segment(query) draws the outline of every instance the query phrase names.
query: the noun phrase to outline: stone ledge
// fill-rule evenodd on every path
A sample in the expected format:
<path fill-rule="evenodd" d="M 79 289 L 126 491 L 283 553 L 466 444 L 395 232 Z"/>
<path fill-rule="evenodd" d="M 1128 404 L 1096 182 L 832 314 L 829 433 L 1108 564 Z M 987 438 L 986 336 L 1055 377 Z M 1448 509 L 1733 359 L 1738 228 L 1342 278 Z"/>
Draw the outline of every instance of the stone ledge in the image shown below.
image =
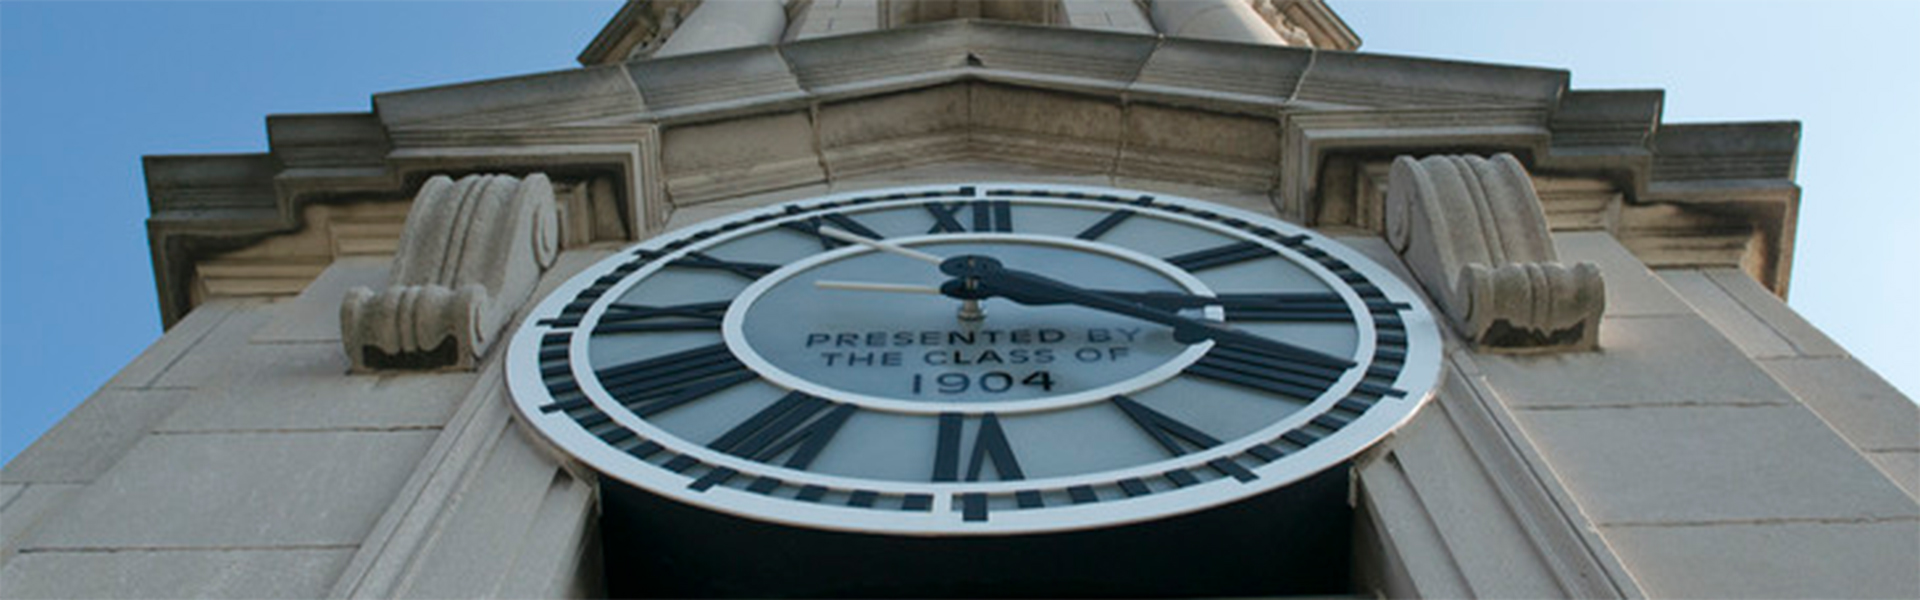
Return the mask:
<path fill-rule="evenodd" d="M 1920 522 L 1908 520 L 1864 523 L 1818 523 L 1796 522 L 1740 524 L 1682 527 L 1606 527 L 1601 533 L 1614 545 L 1650 597 L 1696 598 L 1715 597 L 1738 598 L 1920 598 L 1920 577 L 1913 577 L 1913 565 L 1920 564 L 1920 546 L 1913 541 Z"/>
<path fill-rule="evenodd" d="M 1759 365 L 1778 382 L 1789 390 L 1853 446 L 1862 451 L 1920 451 L 1920 407 L 1863 364 L 1849 357 L 1787 358 L 1757 361 Z"/>
<path fill-rule="evenodd" d="M 308 598 L 321 597 L 351 554 L 351 547 L 330 548 L 290 548 L 127 550 L 72 552 L 33 552 L 18 556 L 0 572 L 0 585 L 11 598 L 63 597 L 70 598 L 230 598 L 237 599 Z"/>
<path fill-rule="evenodd" d="M 185 390 L 138 390 L 103 388 L 94 394 L 8 463 L 0 474 L 0 483 L 83 483 L 92 481 L 113 466 L 150 429 L 178 407 L 190 394 Z"/>
<path fill-rule="evenodd" d="M 64 517 L 41 527 L 19 545 L 22 551 L 131 547 L 197 548 L 350 545 L 360 543 L 382 508 L 390 501 L 437 433 L 428 429 L 393 432 L 222 433 L 146 436 L 120 461 L 67 504 Z"/>
<path fill-rule="evenodd" d="M 1792 404 L 1768 406 L 1675 406 L 1516 411 L 1516 420 L 1571 492 L 1584 513 L 1597 525 L 1731 524 L 1783 520 L 1847 520 L 1920 519 L 1920 507 L 1805 408 Z"/>
<path fill-rule="evenodd" d="M 998 86 L 1077 95 L 1127 111 L 1143 100 L 1176 113 L 1273 118 L 1282 156 L 1270 175 L 1232 166 L 1185 178 L 1225 177 L 1237 188 L 1274 180 L 1285 217 L 1313 223 L 1319 170 L 1327 155 L 1346 153 L 1421 153 L 1439 150 L 1511 151 L 1533 168 L 1550 168 L 1558 175 L 1592 174 L 1619 182 L 1631 202 L 1710 203 L 1745 206 L 1768 249 L 1759 272 L 1775 292 L 1784 292 L 1797 194 L 1790 181 L 1795 126 L 1778 124 L 1667 125 L 1649 147 L 1636 147 L 1642 121 L 1657 119 L 1658 91 L 1568 92 L 1566 71 L 1450 61 L 1157 38 L 1118 32 L 961 20 L 742 49 L 377 94 L 370 114 L 282 116 L 270 119 L 271 153 L 146 159 L 153 212 L 149 225 L 163 321 L 171 325 L 196 303 L 186 291 L 199 258 L 301 228 L 304 203 L 405 197 L 421 178 L 419 170 L 521 172 L 554 167 L 553 144 L 627 144 L 631 152 L 575 169 L 608 169 L 628 202 L 648 213 L 627 232 L 636 239 L 664 220 L 668 180 L 692 181 L 660 166 L 661 143 L 654 128 L 747 120 L 772 114 L 815 111 L 823 103 L 867 99 L 948 84 Z M 817 169 L 800 168 L 804 162 L 832 162 L 817 148 L 748 187 L 764 191 L 818 182 Z M 1129 177 L 1179 177 L 1209 156 L 1131 159 L 1129 165 L 1158 165 Z M 874 147 L 831 150 L 860 164 L 855 171 L 887 168 Z M 1222 55 L 1248 58 L 1224 62 L 1201 60 Z M 1128 145 L 1129 157 L 1149 153 Z"/>

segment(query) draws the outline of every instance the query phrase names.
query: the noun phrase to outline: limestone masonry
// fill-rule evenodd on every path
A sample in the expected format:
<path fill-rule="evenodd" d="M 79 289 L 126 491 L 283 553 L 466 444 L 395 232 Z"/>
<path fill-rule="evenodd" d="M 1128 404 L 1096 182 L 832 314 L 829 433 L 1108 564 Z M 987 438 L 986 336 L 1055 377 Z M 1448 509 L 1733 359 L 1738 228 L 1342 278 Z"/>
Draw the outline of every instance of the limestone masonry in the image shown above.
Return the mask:
<path fill-rule="evenodd" d="M 1196 199 L 1304 226 L 1380 264 L 1427 303 L 1444 347 L 1431 400 L 1394 433 L 1318 477 L 1259 501 L 1182 517 L 1264 527 L 1286 521 L 1299 498 L 1329 498 L 1333 540 L 1274 556 L 1322 555 L 1328 562 L 1255 561 L 1250 568 L 1327 575 L 1337 587 L 1308 591 L 1371 597 L 1920 597 L 1920 409 L 1785 305 L 1795 236 L 1797 123 L 1662 124 L 1660 90 L 1574 90 L 1567 71 L 1369 54 L 1323 0 L 630 0 L 586 47 L 573 70 L 373 94 L 371 112 L 267 116 L 269 150 L 257 154 L 148 156 L 149 238 L 165 335 L 0 472 L 0 597 L 540 597 L 727 592 L 727 583 L 682 582 L 635 565 L 778 548 L 896 547 L 973 562 L 992 553 L 935 536 L 901 539 L 778 528 L 659 500 L 605 476 L 547 441 L 515 411 L 507 345 L 537 305 L 583 269 L 669 231 L 787 201 L 869 190 L 989 182 L 1091 187 Z M 1060 594 L 1099 588 L 915 586 L 779 589 L 805 595 Z M 1152 543 L 1154 523 L 1084 532 L 1084 538 Z M 711 530 L 655 532 L 642 518 L 682 511 Z M 786 581 L 768 561 L 739 576 Z M 1302 591 L 1254 587 L 1248 596 Z"/>

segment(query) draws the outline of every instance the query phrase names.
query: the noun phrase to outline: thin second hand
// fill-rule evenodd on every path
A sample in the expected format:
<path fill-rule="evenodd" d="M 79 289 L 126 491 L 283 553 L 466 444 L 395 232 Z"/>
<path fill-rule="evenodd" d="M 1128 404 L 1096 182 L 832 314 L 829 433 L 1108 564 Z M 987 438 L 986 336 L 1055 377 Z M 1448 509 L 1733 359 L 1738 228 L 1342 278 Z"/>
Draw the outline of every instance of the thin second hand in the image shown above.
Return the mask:
<path fill-rule="evenodd" d="M 938 265 L 944 262 L 944 258 L 911 249 L 895 244 L 869 238 L 828 226 L 823 226 L 818 229 L 822 235 L 848 242 L 859 244 L 877 250 L 891 253 Z"/>
<path fill-rule="evenodd" d="M 877 250 L 907 257 L 941 266 L 948 259 L 907 248 L 899 245 L 865 237 L 831 227 L 824 226 L 817 229 L 821 234 L 845 241 L 862 245 Z M 983 320 L 986 314 L 978 299 L 963 299 L 957 316 L 961 321 L 974 322 Z"/>
<path fill-rule="evenodd" d="M 831 280 L 815 280 L 815 286 L 824 289 L 831 289 L 861 291 L 911 293 L 934 295 L 943 294 L 938 287 L 925 285 L 871 282 Z"/>

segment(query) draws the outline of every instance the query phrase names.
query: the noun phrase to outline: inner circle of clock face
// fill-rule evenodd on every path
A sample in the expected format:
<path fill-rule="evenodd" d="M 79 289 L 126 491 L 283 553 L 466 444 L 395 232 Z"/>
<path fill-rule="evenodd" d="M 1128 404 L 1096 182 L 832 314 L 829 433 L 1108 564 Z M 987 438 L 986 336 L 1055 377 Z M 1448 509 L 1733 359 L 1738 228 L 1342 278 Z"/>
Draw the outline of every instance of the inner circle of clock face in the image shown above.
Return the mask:
<path fill-rule="evenodd" d="M 961 319 L 961 301 L 941 295 L 898 291 L 822 288 L 820 282 L 938 287 L 945 279 L 932 264 L 864 248 L 850 248 L 791 265 L 758 281 L 735 300 L 724 331 L 731 347 L 748 365 L 778 383 L 823 397 L 896 412 L 1018 412 L 1058 408 L 1063 404 L 1098 401 L 1160 382 L 1204 355 L 1205 346 L 1178 342 L 1167 327 L 1112 313 L 1074 305 L 1024 306 L 998 299 L 983 301 L 984 316 Z M 992 256 L 1008 265 L 1109 290 L 1208 294 L 1204 284 L 1165 263 L 1113 247 L 1041 237 L 1039 236 L 926 236 L 893 242 L 934 256 Z"/>
<path fill-rule="evenodd" d="M 1419 294 L 1356 250 L 1297 226 L 1199 201 L 1091 187 L 985 184 L 911 187 L 843 194 L 754 209 L 667 233 L 591 265 L 532 308 L 509 346 L 507 380 L 519 416 L 549 442 L 602 473 L 661 496 L 732 515 L 805 527 L 914 535 L 1002 535 L 1096 528 L 1172 516 L 1249 498 L 1344 463 L 1410 418 L 1434 388 L 1442 345 Z M 955 297 L 899 290 L 970 283 L 984 292 L 984 320 L 963 320 Z"/>

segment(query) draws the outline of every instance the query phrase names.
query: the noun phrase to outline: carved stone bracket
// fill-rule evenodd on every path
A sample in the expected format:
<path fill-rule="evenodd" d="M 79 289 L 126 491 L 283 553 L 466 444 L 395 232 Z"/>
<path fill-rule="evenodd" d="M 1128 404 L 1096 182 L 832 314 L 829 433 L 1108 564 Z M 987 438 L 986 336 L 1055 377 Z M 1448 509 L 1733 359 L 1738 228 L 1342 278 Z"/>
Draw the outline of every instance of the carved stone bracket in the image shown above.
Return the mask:
<path fill-rule="evenodd" d="M 472 175 L 457 181 L 441 175 L 428 180 L 413 201 L 386 288 L 377 292 L 363 286 L 348 291 L 341 306 L 342 341 L 355 370 L 452 368 L 472 369 L 510 317 L 529 298 L 542 272 L 554 262 L 559 250 L 559 230 L 552 186 L 544 174 L 533 174 L 523 179 L 502 175 Z"/>
<path fill-rule="evenodd" d="M 1502 153 L 1489 158 L 1466 156 L 1397 157 L 1391 169 L 1385 210 L 1387 238 L 1458 331 L 1483 350 L 1503 352 L 1540 352 L 1595 349 L 1605 300 L 1603 279 L 1593 263 L 1559 264 L 1540 203 L 1527 171 L 1512 155 Z"/>

